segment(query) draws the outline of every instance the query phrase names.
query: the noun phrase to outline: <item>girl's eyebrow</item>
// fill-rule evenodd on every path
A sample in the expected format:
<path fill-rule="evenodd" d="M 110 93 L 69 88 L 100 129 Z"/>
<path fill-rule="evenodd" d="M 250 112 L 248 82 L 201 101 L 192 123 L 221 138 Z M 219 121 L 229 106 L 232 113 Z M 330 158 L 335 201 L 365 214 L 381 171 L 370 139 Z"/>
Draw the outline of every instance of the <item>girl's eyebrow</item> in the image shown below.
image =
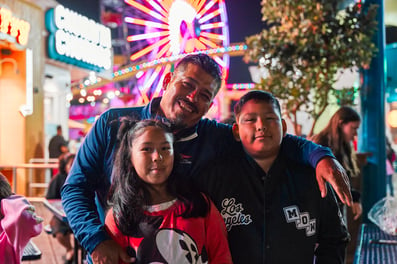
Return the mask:
<path fill-rule="evenodd" d="M 151 141 L 145 141 L 147 142 L 142 142 L 141 145 L 150 145 L 155 143 Z M 160 142 L 160 144 L 171 144 L 171 143 L 167 141 L 162 141 L 164 142 Z"/>

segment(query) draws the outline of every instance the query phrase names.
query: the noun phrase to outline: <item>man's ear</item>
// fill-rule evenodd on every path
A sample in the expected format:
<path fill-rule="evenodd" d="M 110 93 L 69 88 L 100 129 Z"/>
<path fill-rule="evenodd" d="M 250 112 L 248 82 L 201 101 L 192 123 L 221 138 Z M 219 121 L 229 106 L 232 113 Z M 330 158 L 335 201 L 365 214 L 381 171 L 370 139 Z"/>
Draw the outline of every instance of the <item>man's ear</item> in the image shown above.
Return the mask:
<path fill-rule="evenodd" d="M 285 119 L 281 119 L 282 123 L 283 137 L 286 135 L 287 129 L 287 125 Z"/>
<path fill-rule="evenodd" d="M 232 127 L 232 132 L 234 137 L 236 141 L 240 141 L 239 130 L 238 124 L 236 123 L 234 123 Z"/>
<path fill-rule="evenodd" d="M 170 72 L 168 72 L 165 76 L 163 80 L 163 87 L 162 87 L 164 91 L 166 90 L 168 85 L 170 82 L 172 77 L 172 73 Z"/>

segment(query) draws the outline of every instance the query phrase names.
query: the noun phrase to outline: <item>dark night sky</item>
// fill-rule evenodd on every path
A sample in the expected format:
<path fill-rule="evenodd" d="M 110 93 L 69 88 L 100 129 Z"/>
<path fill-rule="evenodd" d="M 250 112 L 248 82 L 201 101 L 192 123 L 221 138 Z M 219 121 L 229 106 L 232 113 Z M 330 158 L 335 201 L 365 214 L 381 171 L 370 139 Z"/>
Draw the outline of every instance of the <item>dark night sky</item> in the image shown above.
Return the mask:
<path fill-rule="evenodd" d="M 259 33 L 263 27 L 263 24 L 261 20 L 260 4 L 260 0 L 226 0 L 226 5 L 228 17 L 230 40 L 231 43 L 244 41 L 246 36 Z M 99 0 L 57 0 L 59 3 L 72 10 L 99 22 L 100 15 Z M 243 62 L 241 57 L 230 57 L 230 69 L 228 83 L 240 83 L 251 82 L 251 78 L 248 71 L 248 65 Z"/>
<path fill-rule="evenodd" d="M 246 37 L 260 32 L 264 26 L 263 22 L 261 20 L 261 9 L 260 0 L 251 0 L 247 1 L 235 0 L 226 1 L 229 24 L 230 43 L 239 42 L 244 42 Z M 248 65 L 242 61 L 242 57 L 230 57 L 230 66 L 228 83 L 243 83 L 252 82 L 248 69 Z"/>
<path fill-rule="evenodd" d="M 100 0 L 57 0 L 58 3 L 69 9 L 87 17 L 99 23 L 100 23 L 100 4 L 99 6 Z"/>

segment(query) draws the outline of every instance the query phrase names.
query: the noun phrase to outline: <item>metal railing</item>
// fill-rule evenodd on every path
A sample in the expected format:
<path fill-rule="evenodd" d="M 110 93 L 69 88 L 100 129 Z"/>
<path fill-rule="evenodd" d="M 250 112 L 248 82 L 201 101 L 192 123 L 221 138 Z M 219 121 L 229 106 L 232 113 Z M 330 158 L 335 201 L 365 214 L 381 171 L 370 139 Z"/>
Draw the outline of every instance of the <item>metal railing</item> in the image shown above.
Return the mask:
<path fill-rule="evenodd" d="M 15 194 L 17 190 L 17 169 L 28 169 L 28 193 L 30 197 L 32 194 L 32 188 L 47 188 L 49 183 L 51 179 L 51 169 L 58 169 L 58 159 L 48 159 L 34 158 L 29 160 L 29 163 L 17 164 L 0 164 L 0 169 L 12 169 L 12 189 Z M 33 182 L 33 170 L 44 170 L 48 172 L 45 176 L 44 182 Z"/>
<path fill-rule="evenodd" d="M 47 189 L 52 176 L 51 170 L 55 168 L 51 166 L 50 171 L 49 168 L 46 168 L 45 173 L 45 178 L 44 182 L 37 182 L 33 181 L 33 173 L 31 169 L 29 171 L 29 178 L 28 189 L 29 196 L 32 196 L 32 188 L 43 188 Z M 33 158 L 29 159 L 29 164 L 57 164 L 57 167 L 54 169 L 57 169 L 59 160 L 55 158 L 50 159 L 40 158 Z"/>

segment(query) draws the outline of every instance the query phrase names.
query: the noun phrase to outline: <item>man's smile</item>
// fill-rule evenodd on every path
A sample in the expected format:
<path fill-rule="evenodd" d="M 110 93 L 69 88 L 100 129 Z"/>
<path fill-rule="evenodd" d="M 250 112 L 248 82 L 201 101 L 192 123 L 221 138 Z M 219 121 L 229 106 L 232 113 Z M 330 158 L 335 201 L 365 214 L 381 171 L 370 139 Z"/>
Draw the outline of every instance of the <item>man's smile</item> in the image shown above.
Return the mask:
<path fill-rule="evenodd" d="M 197 113 L 198 111 L 195 105 L 182 99 L 181 99 L 177 101 L 179 106 L 180 106 L 181 109 L 190 113 Z"/>

